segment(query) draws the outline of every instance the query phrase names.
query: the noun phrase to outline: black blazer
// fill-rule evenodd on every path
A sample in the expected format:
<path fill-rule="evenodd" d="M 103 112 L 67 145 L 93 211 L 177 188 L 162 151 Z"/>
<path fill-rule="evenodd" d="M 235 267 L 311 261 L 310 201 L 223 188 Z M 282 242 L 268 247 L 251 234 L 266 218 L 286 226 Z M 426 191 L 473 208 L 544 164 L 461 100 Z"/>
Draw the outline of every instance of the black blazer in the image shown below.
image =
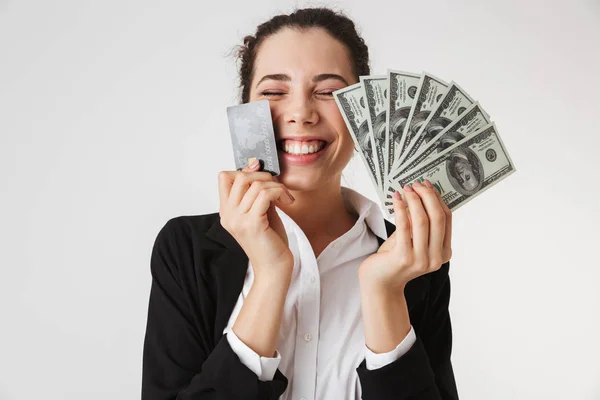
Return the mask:
<path fill-rule="evenodd" d="M 232 400 L 278 399 L 287 387 L 288 379 L 277 369 L 273 380 L 264 382 L 241 362 L 230 346 L 223 332 L 242 289 L 248 265 L 248 258 L 233 237 L 221 226 L 219 215 L 215 213 L 206 215 L 183 216 L 170 219 L 159 232 L 152 250 L 150 267 L 152 278 L 143 353 L 142 380 L 142 400 L 188 399 L 201 400 L 213 399 Z M 356 368 L 362 388 L 362 398 L 369 400 L 416 399 L 420 400 L 459 399 L 451 362 L 452 333 L 448 307 L 450 295 L 449 266 L 448 261 L 437 271 L 419 277 L 409 282 L 404 290 L 411 322 L 416 332 L 417 340 L 407 353 L 394 362 L 376 370 L 367 370 L 365 360 Z M 385 220 L 388 236 L 394 232 L 394 225 Z"/>

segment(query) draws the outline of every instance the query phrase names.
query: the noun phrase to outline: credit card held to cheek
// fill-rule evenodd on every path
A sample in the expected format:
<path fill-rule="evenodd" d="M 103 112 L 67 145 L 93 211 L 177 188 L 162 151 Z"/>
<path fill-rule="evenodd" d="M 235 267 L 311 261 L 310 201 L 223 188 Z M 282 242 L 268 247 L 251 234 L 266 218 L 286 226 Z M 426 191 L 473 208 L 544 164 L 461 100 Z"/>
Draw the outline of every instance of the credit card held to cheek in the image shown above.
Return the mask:
<path fill-rule="evenodd" d="M 241 169 L 245 167 L 255 159 L 261 160 L 261 170 L 269 172 L 273 175 L 280 175 L 280 169 L 270 109 L 268 100 L 262 100 L 233 106 L 227 107 L 227 111 L 233 150 L 236 169 Z"/>

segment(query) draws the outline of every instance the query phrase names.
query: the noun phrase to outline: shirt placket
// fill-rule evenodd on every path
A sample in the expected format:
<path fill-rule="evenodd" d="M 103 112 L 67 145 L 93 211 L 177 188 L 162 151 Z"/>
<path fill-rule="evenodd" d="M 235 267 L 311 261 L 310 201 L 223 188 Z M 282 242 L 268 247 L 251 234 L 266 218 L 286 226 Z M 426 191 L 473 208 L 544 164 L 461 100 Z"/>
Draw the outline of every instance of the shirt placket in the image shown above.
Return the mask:
<path fill-rule="evenodd" d="M 298 321 L 296 333 L 295 363 L 294 372 L 294 380 L 292 400 L 314 400 L 315 396 L 317 373 L 318 338 L 320 314 L 320 283 L 318 266 L 312 248 L 303 234 L 298 234 L 298 244 L 300 255 L 300 294 L 298 300 Z"/>

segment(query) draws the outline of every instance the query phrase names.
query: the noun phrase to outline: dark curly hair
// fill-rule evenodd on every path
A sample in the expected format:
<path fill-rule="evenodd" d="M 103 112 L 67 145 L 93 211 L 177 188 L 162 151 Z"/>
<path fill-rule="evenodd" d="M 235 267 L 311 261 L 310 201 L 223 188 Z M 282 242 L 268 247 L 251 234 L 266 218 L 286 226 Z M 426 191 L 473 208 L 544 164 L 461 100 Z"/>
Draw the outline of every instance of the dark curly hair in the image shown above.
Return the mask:
<path fill-rule="evenodd" d="M 354 22 L 341 12 L 337 12 L 331 9 L 321 7 L 315 8 L 296 9 L 293 13 L 278 15 L 263 23 L 258 26 L 255 35 L 244 36 L 243 45 L 238 46 L 236 53 L 239 64 L 239 83 L 241 102 L 248 103 L 250 95 L 250 85 L 253 78 L 256 55 L 261 44 L 265 39 L 284 28 L 306 29 L 315 27 L 324 29 L 333 37 L 343 43 L 348 50 L 353 72 L 357 78 L 361 75 L 370 75 L 368 48 L 363 39 L 357 32 Z"/>

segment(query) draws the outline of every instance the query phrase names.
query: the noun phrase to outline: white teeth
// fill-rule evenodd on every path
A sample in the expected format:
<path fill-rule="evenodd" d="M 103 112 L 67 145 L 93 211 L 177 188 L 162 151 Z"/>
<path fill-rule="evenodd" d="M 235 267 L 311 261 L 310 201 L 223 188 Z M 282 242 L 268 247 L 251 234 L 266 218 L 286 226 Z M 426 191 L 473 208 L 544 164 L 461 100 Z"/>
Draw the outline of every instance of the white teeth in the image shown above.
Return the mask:
<path fill-rule="evenodd" d="M 299 155 L 304 155 L 314 153 L 322 150 L 326 143 L 320 142 L 317 144 L 310 144 L 302 143 L 304 144 L 296 143 L 290 143 L 286 142 L 283 146 L 283 150 L 287 153 Z"/>

